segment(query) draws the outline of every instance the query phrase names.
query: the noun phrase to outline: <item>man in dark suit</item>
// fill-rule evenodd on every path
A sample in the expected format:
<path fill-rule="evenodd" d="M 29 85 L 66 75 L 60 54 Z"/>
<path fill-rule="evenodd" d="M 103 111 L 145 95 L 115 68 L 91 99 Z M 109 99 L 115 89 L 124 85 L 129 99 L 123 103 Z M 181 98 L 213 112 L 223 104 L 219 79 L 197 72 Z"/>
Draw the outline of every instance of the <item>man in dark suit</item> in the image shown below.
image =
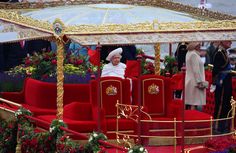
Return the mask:
<path fill-rule="evenodd" d="M 231 108 L 230 99 L 231 101 L 232 89 L 232 77 L 229 71 L 231 68 L 229 61 L 228 55 L 226 50 L 231 47 L 232 42 L 230 41 L 223 41 L 225 42 L 220 42 L 220 44 L 216 50 L 216 51 L 213 57 L 213 66 L 212 77 L 213 83 L 216 87 L 215 92 L 215 106 L 214 117 L 215 119 L 226 118 L 228 113 Z M 223 133 L 228 132 L 229 130 L 229 125 L 227 121 L 218 121 L 220 122 L 216 122 L 216 126 L 215 127 L 218 132 Z"/>

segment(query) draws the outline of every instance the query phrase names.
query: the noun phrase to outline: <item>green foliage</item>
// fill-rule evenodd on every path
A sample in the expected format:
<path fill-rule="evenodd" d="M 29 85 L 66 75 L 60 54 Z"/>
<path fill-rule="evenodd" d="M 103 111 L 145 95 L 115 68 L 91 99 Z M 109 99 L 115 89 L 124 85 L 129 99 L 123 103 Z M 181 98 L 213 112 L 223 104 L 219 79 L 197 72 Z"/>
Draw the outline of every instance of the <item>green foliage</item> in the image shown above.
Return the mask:
<path fill-rule="evenodd" d="M 171 75 L 176 74 L 178 71 L 177 62 L 175 58 L 170 56 L 165 56 L 164 61 L 164 69 L 161 70 L 161 75 L 164 75 L 165 77 L 166 73 L 169 73 Z"/>
<path fill-rule="evenodd" d="M 103 141 L 107 140 L 107 137 L 102 133 L 101 133 L 94 132 L 90 134 L 88 142 L 85 146 L 85 148 L 86 152 L 91 153 L 89 152 L 93 153 L 91 152 L 95 153 L 99 152 L 101 150 L 99 140 L 105 140 Z"/>
<path fill-rule="evenodd" d="M 43 80 L 49 77 L 55 77 L 57 73 L 56 74 L 57 66 L 57 57 L 56 53 L 50 52 L 44 52 L 39 54 L 35 53 L 34 55 L 26 57 L 24 60 L 24 64 L 22 64 L 11 69 L 8 73 L 10 75 L 14 76 L 20 74 L 26 77 L 30 77 L 39 80 Z M 82 75 L 83 77 L 86 73 L 90 73 L 95 71 L 97 66 L 93 66 L 89 61 L 87 61 L 86 57 L 82 56 L 76 56 L 69 53 L 65 55 L 64 66 L 64 73 L 71 74 L 75 74 L 80 76 Z"/>
<path fill-rule="evenodd" d="M 139 145 L 137 145 L 133 146 L 133 147 L 129 149 L 128 153 L 148 153 L 148 152 L 144 147 Z"/>

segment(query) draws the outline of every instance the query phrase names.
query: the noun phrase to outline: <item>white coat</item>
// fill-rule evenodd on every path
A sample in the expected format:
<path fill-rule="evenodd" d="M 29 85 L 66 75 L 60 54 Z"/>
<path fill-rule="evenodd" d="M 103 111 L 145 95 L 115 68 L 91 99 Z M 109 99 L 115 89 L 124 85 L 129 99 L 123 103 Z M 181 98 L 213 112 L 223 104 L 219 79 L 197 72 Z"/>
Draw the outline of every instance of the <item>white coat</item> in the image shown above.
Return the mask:
<path fill-rule="evenodd" d="M 204 82 L 205 80 L 205 73 L 204 64 L 201 59 L 197 51 L 193 50 L 194 51 L 188 51 L 186 55 L 186 67 L 185 86 L 185 104 L 192 105 L 205 105 L 206 103 L 206 93 L 205 89 L 199 89 L 196 85 L 200 82 Z"/>

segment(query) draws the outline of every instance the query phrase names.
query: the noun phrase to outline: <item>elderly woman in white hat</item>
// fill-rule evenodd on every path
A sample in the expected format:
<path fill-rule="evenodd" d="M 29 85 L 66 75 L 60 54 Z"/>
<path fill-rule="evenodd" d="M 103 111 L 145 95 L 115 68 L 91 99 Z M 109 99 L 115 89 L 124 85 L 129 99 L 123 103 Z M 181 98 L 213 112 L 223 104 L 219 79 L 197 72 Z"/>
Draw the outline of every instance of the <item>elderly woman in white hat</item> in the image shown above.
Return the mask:
<path fill-rule="evenodd" d="M 121 49 L 123 48 L 118 48 L 110 52 L 106 59 L 108 61 L 109 61 L 111 62 L 105 65 L 104 66 L 102 72 L 101 77 L 109 76 L 113 76 L 117 77 L 124 78 L 125 73 L 126 65 L 120 62 L 121 56 L 122 58 L 121 54 L 123 50 Z"/>
<path fill-rule="evenodd" d="M 206 104 L 206 94 L 205 89 L 207 88 L 208 84 L 206 83 L 209 83 L 205 81 L 205 75 L 204 64 L 201 59 L 200 56 L 200 42 L 191 42 L 187 47 L 187 49 L 188 51 L 186 55 L 186 67 L 185 86 L 185 104 L 188 106 L 190 106 L 190 109 L 197 109 L 197 106 L 201 106 Z"/>

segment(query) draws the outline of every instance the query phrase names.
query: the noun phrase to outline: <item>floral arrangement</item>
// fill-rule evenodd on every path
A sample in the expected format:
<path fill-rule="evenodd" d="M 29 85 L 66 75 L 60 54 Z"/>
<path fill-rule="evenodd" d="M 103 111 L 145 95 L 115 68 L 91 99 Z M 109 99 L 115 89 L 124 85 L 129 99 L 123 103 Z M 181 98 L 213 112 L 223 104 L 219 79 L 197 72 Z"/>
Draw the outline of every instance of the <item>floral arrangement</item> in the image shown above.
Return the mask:
<path fill-rule="evenodd" d="M 16 122 L 12 121 L 13 120 L 8 121 L 1 119 L 0 120 L 0 152 L 3 153 L 14 153 L 15 151 L 16 146 L 17 132 L 17 126 Z"/>
<path fill-rule="evenodd" d="M 145 147 L 138 145 L 137 145 L 133 146 L 133 147 L 129 149 L 128 153 L 148 153 L 147 149 L 143 148 Z"/>
<path fill-rule="evenodd" d="M 59 139 L 61 141 L 58 141 L 56 145 L 57 149 L 57 153 L 73 153 L 82 152 L 83 148 L 83 147 L 69 138 L 70 137 L 65 135 L 63 136 Z"/>
<path fill-rule="evenodd" d="M 49 51 L 45 51 L 41 53 L 35 53 L 31 56 L 29 55 L 23 60 L 23 64 L 22 64 L 11 69 L 8 73 L 10 75 L 14 75 L 21 74 L 22 76 L 29 77 L 40 80 L 42 80 L 46 79 L 50 77 L 55 77 L 56 75 L 57 60 L 56 53 Z M 65 54 L 64 67 L 64 73 L 67 74 L 75 74 L 79 76 L 83 76 L 88 73 L 92 73 L 96 72 L 97 68 L 97 66 L 93 66 L 87 59 L 86 57 L 82 56 L 76 56 L 70 53 Z"/>
<path fill-rule="evenodd" d="M 149 61 L 144 58 L 142 58 L 141 63 L 141 68 L 142 72 L 140 73 L 145 74 L 154 74 L 155 72 L 155 68 L 153 62 Z M 144 51 L 141 49 L 137 49 L 137 55 L 143 57 L 141 56 L 145 55 Z"/>
<path fill-rule="evenodd" d="M 205 142 L 205 146 L 211 149 L 216 151 L 214 151 L 210 152 L 213 153 L 236 153 L 236 139 L 234 137 L 230 136 L 226 136 L 218 138 L 210 139 L 209 140 Z"/>
<path fill-rule="evenodd" d="M 170 56 L 165 56 L 164 61 L 164 67 L 165 68 L 161 69 L 161 75 L 166 76 L 167 72 L 171 77 L 174 73 L 175 75 L 178 71 L 177 62 L 175 58 Z"/>
<path fill-rule="evenodd" d="M 94 132 L 90 134 L 88 142 L 85 146 L 85 150 L 90 153 L 91 152 L 96 153 L 100 152 L 101 153 L 105 152 L 104 150 L 105 148 L 101 146 L 100 145 L 99 140 L 103 140 L 106 141 L 107 139 L 107 137 L 102 133 L 101 133 Z"/>

